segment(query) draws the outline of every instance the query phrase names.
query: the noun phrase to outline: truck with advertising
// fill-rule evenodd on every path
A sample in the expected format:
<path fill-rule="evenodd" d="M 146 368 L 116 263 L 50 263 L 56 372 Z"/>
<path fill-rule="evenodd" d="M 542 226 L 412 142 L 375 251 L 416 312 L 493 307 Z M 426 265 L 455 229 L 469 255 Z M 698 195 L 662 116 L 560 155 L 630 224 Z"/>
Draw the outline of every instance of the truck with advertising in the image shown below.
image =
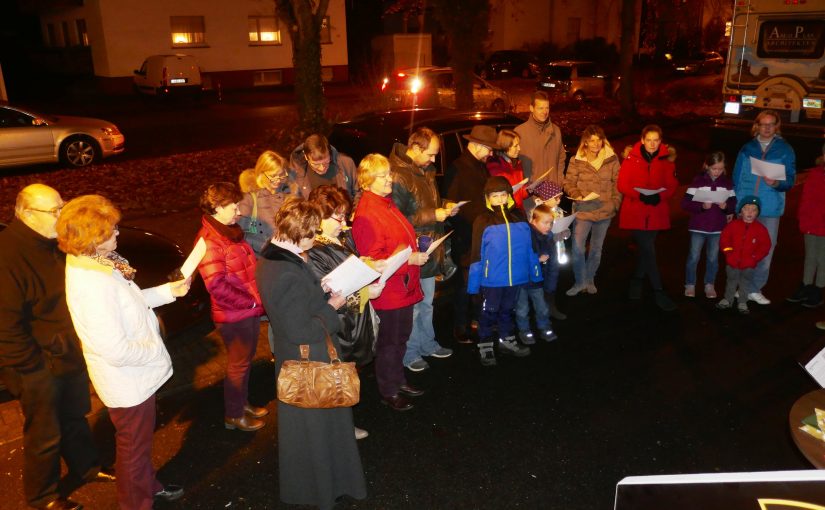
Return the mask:
<path fill-rule="evenodd" d="M 735 138 L 748 138 L 755 117 L 761 110 L 771 109 L 780 113 L 782 134 L 791 142 L 797 152 L 797 158 L 801 169 L 814 162 L 806 160 L 820 151 L 825 135 L 825 119 L 822 114 L 825 98 L 825 0 L 735 0 L 730 42 L 723 80 L 723 114 L 714 120 L 716 132 L 738 133 Z"/>

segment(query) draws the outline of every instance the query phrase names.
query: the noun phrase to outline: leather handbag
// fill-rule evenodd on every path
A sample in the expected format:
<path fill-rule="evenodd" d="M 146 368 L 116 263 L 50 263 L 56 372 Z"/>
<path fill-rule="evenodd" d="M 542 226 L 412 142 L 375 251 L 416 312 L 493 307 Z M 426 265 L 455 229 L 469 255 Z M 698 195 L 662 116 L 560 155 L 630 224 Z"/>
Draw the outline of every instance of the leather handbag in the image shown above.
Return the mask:
<path fill-rule="evenodd" d="M 350 407 L 358 403 L 360 398 L 360 380 L 354 362 L 343 362 L 339 359 L 328 332 L 325 331 L 327 351 L 330 359 L 329 363 L 309 360 L 310 348 L 309 344 L 301 344 L 299 348 L 301 356 L 301 360 L 287 360 L 283 362 L 277 381 L 277 396 L 280 401 L 301 408 L 315 408 L 320 409 L 342 407 Z"/>

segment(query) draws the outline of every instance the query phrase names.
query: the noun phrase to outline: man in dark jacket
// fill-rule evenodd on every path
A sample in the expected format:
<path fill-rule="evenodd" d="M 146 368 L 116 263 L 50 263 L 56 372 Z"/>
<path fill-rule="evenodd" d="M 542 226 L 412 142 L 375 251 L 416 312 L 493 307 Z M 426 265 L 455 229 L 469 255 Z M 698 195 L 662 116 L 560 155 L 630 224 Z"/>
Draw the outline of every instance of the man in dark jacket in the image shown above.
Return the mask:
<path fill-rule="evenodd" d="M 293 193 L 299 193 L 304 198 L 308 198 L 311 191 L 322 185 L 331 185 L 336 186 L 347 191 L 354 204 L 358 201 L 356 195 L 360 195 L 356 180 L 356 165 L 352 158 L 342 153 L 338 152 L 336 148 L 330 145 L 326 137 L 318 133 L 308 136 L 305 142 L 294 149 L 289 158 L 289 181 Z"/>
<path fill-rule="evenodd" d="M 419 239 L 419 251 L 426 251 L 427 247 L 421 245 L 422 236 L 429 237 L 429 243 L 444 235 L 443 223 L 448 217 L 457 215 L 459 209 L 449 202 L 443 204 L 436 186 L 434 160 L 440 149 L 440 143 L 436 134 L 428 128 L 419 128 L 410 135 L 407 146 L 396 142 L 389 159 L 393 176 L 393 187 L 392 198 L 396 205 L 412 224 Z M 441 346 L 435 339 L 433 324 L 433 301 L 435 290 L 435 277 L 442 273 L 442 264 L 444 260 L 444 244 L 442 243 L 431 256 L 428 262 L 422 267 L 420 280 L 424 298 L 413 307 L 413 328 L 407 344 L 403 363 L 408 369 L 418 372 L 430 367 L 423 357 L 428 356 L 446 358 L 452 354 L 452 350 Z"/>
<path fill-rule="evenodd" d="M 15 220 L 0 235 L 0 369 L 3 380 L 11 394 L 20 400 L 25 422 L 23 431 L 24 458 L 23 481 L 26 500 L 32 507 L 50 509 L 81 509 L 82 505 L 58 495 L 61 455 L 68 468 L 71 481 L 78 484 L 87 481 L 112 481 L 115 477 L 101 472 L 96 448 L 85 416 L 91 408 L 87 371 L 65 299 L 65 257 L 57 248 L 55 225 L 63 202 L 57 191 L 43 184 L 33 184 L 20 191 L 15 206 Z"/>
<path fill-rule="evenodd" d="M 466 275 L 470 264 L 469 253 L 472 242 L 472 227 L 474 220 L 485 210 L 484 187 L 489 175 L 486 165 L 486 161 L 494 150 L 498 149 L 496 128 L 484 125 L 475 125 L 469 135 L 463 135 L 468 141 L 467 147 L 457 159 L 453 161 L 445 173 L 445 182 L 446 196 L 455 202 L 468 201 L 467 205 L 462 205 L 457 215 L 449 219 L 455 231 L 451 237 L 453 259 L 461 268 L 464 279 L 456 278 L 456 291 L 454 295 L 454 332 L 457 342 L 468 343 L 466 332 L 468 321 L 467 313 L 468 297 L 466 293 Z"/>

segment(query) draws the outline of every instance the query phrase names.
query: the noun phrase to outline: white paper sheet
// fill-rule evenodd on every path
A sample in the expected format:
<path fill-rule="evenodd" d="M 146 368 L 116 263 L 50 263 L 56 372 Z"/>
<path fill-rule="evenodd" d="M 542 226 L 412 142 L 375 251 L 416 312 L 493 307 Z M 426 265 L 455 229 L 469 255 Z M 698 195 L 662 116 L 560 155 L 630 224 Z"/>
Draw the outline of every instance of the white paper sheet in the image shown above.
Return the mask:
<path fill-rule="evenodd" d="M 751 172 L 752 174 L 775 180 L 785 181 L 786 179 L 785 165 L 764 161 L 750 156 Z"/>
<path fill-rule="evenodd" d="M 573 214 L 560 218 L 555 219 L 551 230 L 553 234 L 557 234 L 563 232 L 568 229 L 575 218 L 577 214 Z"/>
<path fill-rule="evenodd" d="M 512 186 L 513 192 L 514 194 L 519 191 L 522 187 L 530 181 L 526 178 Z"/>
<path fill-rule="evenodd" d="M 451 231 L 440 238 L 432 242 L 430 246 L 426 251 L 427 255 L 431 255 L 436 248 L 442 243 L 444 242 L 444 240 L 454 232 L 452 231 Z"/>
<path fill-rule="evenodd" d="M 809 362 L 805 364 L 805 368 L 821 387 L 825 388 L 825 348 L 816 354 Z"/>
<path fill-rule="evenodd" d="M 380 277 L 380 273 L 371 268 L 364 262 L 354 255 L 352 255 L 321 279 L 322 283 L 326 288 L 343 296 L 348 296 L 359 290 L 363 287 L 371 283 Z"/>
<path fill-rule="evenodd" d="M 581 202 L 590 201 L 594 200 L 600 197 L 600 195 L 594 192 L 590 192 L 589 194 L 583 197 L 577 198 L 569 197 L 574 201 Z"/>
<path fill-rule="evenodd" d="M 666 190 L 667 189 L 663 187 L 654 190 L 636 187 L 633 189 L 643 195 L 647 195 L 647 196 L 656 194 Z"/>
<path fill-rule="evenodd" d="M 730 196 L 730 190 L 724 189 L 711 190 L 706 188 L 697 188 L 693 196 L 692 201 L 705 203 L 708 202 L 719 204 L 727 201 Z"/>
<path fill-rule="evenodd" d="M 206 251 L 206 246 L 203 238 L 199 238 L 192 250 L 183 264 L 181 268 L 181 272 L 184 278 L 185 279 L 190 277 L 194 272 L 205 255 Z"/>
<path fill-rule="evenodd" d="M 387 265 L 383 272 L 382 271 L 379 281 L 384 284 L 403 264 L 407 262 L 412 252 L 412 248 L 408 246 L 408 247 L 398 252 L 392 256 L 386 259 Z"/>

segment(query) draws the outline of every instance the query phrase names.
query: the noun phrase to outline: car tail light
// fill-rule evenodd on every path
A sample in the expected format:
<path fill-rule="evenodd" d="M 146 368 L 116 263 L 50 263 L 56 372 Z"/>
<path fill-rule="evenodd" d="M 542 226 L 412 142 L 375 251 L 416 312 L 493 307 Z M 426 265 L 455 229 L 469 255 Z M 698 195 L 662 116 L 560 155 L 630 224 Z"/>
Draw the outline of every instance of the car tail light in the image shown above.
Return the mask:
<path fill-rule="evenodd" d="M 382 92 L 386 89 L 389 83 L 389 78 L 385 77 L 382 82 L 381 89 Z"/>
<path fill-rule="evenodd" d="M 413 94 L 417 94 L 421 89 L 423 85 L 421 79 L 416 77 L 411 80 L 410 86 L 410 90 Z"/>

